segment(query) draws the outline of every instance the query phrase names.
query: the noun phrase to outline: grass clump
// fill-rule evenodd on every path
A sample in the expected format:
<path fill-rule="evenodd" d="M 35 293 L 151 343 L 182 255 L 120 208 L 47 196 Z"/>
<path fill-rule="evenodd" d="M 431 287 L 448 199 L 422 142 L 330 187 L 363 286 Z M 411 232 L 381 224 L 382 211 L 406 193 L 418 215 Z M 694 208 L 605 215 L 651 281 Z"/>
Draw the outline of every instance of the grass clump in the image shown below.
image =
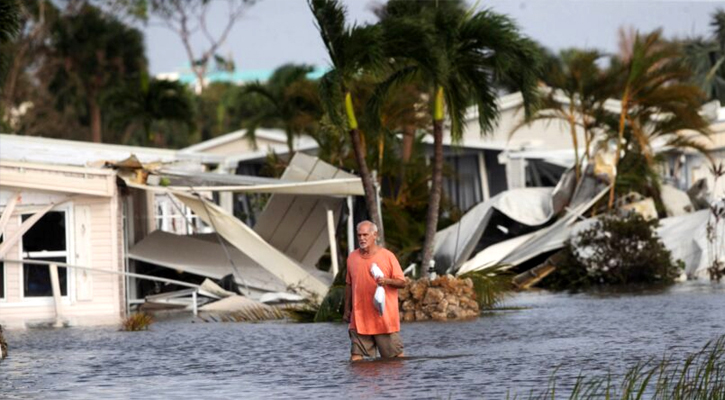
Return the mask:
<path fill-rule="evenodd" d="M 148 330 L 149 326 L 154 322 L 151 316 L 145 313 L 134 313 L 125 318 L 122 323 L 122 331 L 139 331 Z"/>
<path fill-rule="evenodd" d="M 683 360 L 675 360 L 671 358 L 665 358 L 658 362 L 650 361 L 636 364 L 627 370 L 620 381 L 613 378 L 611 374 L 601 377 L 587 378 L 581 375 L 570 389 L 561 390 L 557 386 L 555 371 L 546 390 L 538 394 L 530 394 L 528 399 L 555 399 L 559 398 L 576 399 L 615 399 L 628 400 L 642 399 L 665 400 L 712 400 L 725 399 L 725 335 L 716 340 L 709 342 L 699 351 L 689 355 Z"/>

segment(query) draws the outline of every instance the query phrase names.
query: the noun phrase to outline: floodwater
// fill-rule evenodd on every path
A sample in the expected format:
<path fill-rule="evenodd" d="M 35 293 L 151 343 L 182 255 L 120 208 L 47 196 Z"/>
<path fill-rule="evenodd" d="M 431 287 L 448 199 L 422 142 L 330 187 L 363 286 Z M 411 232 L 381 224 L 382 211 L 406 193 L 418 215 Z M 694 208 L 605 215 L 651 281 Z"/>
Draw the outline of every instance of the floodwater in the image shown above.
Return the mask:
<path fill-rule="evenodd" d="M 630 293 L 566 294 L 534 293 L 519 294 L 507 300 L 505 305 L 522 309 L 494 313 L 469 322 L 403 324 L 402 333 L 408 360 L 347 363 L 349 347 L 346 327 L 341 324 L 252 323 L 191 323 L 188 319 L 157 322 L 148 332 L 119 332 L 116 327 L 43 329 L 7 332 L 11 356 L 0 363 L 0 398 L 142 398 L 146 399 L 163 398 L 338 398 L 361 399 L 398 398 L 476 398 L 497 399 L 516 394 L 527 397 L 530 391 L 544 391 L 554 370 L 558 368 L 557 389 L 562 389 L 582 372 L 588 375 L 617 374 L 638 361 L 670 355 L 679 358 L 702 347 L 708 341 L 725 333 L 725 286 L 686 282 L 666 290 L 634 294 Z"/>

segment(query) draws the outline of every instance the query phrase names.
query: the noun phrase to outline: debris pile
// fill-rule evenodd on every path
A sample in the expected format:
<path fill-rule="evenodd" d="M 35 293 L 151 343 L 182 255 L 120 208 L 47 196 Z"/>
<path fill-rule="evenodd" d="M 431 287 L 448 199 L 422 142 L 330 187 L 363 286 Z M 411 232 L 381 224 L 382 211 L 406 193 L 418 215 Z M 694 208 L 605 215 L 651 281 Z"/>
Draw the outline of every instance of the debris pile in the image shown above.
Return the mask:
<path fill-rule="evenodd" d="M 479 314 L 479 305 L 475 298 L 473 282 L 470 278 L 462 279 L 448 275 L 431 280 L 424 278 L 414 281 L 408 281 L 407 286 L 399 291 L 399 299 L 401 320 L 405 322 L 433 320 L 440 321 L 476 318 Z"/>

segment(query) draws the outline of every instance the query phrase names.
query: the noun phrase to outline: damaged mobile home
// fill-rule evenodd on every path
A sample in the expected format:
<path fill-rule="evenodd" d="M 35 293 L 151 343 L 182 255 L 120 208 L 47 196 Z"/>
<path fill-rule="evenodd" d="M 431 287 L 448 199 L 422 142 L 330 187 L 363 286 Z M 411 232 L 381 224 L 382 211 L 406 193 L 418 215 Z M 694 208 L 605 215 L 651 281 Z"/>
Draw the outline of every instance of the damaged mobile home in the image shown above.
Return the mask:
<path fill-rule="evenodd" d="M 280 180 L 209 172 L 219 163 L 219 157 L 175 151 L 7 135 L 0 135 L 0 260 L 0 322 L 9 326 L 48 322 L 75 324 L 116 322 L 129 311 L 148 301 L 178 305 L 202 303 L 228 295 L 218 284 L 240 292 L 255 301 L 277 302 L 324 296 L 336 270 L 336 256 L 331 272 L 319 271 L 315 266 L 331 244 L 331 236 L 346 209 L 348 197 L 363 194 L 360 179 L 306 154 L 297 154 Z M 271 197 L 251 228 L 214 202 L 217 193 L 261 193 Z"/>

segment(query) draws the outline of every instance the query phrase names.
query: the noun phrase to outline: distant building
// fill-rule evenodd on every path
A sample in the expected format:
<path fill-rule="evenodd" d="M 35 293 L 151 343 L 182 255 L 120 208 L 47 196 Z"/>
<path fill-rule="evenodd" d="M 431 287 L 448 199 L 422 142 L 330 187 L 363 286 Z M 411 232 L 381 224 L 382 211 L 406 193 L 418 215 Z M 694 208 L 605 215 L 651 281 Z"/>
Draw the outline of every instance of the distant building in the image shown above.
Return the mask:
<path fill-rule="evenodd" d="M 225 83 L 231 83 L 237 85 L 256 81 L 265 82 L 271 77 L 274 72 L 272 69 L 257 69 L 255 70 L 236 70 L 231 72 L 227 71 L 211 71 L 206 74 L 205 81 L 205 85 L 218 82 Z M 156 74 L 157 79 L 173 81 L 177 81 L 194 87 L 197 92 L 199 91 L 197 76 L 189 68 L 183 68 L 177 71 Z M 306 76 L 310 79 L 319 79 L 327 72 L 327 68 L 316 68 Z"/>

